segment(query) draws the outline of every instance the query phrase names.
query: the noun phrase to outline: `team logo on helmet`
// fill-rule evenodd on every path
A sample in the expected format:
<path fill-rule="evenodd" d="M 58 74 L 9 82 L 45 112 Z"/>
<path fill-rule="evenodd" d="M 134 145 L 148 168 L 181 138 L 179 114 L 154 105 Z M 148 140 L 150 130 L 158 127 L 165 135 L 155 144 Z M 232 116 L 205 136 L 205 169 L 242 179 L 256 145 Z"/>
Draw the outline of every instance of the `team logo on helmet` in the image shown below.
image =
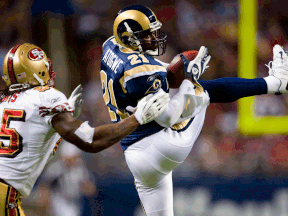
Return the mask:
<path fill-rule="evenodd" d="M 38 48 L 33 48 L 35 49 L 30 50 L 28 54 L 28 56 L 31 60 L 36 61 L 42 60 L 43 59 L 45 54 L 44 51 Z"/>

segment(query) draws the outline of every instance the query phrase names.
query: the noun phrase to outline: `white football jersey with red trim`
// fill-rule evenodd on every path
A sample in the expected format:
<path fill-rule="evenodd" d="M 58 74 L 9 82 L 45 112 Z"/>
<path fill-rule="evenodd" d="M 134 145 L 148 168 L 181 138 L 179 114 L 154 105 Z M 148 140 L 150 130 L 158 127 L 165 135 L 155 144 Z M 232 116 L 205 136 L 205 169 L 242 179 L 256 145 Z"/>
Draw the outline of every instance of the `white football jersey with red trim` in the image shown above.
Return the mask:
<path fill-rule="evenodd" d="M 53 150 L 56 144 L 54 138 L 56 133 L 51 124 L 52 117 L 63 112 L 73 112 L 65 95 L 61 92 L 53 88 L 46 86 L 41 86 L 4 98 L 0 104 L 0 118 L 1 122 L 0 139 L 0 178 L 4 180 L 20 192 L 25 197 L 29 195 L 38 177 L 53 154 Z"/>

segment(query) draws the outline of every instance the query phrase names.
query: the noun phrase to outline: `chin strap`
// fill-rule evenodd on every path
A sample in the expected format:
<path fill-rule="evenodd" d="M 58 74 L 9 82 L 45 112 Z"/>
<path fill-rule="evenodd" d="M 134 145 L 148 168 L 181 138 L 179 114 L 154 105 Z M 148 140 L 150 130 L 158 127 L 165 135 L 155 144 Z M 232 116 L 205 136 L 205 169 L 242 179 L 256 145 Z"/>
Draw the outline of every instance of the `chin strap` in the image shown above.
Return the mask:
<path fill-rule="evenodd" d="M 13 84 L 9 86 L 9 91 L 15 91 L 25 89 L 30 88 L 30 85 L 28 84 Z"/>
<path fill-rule="evenodd" d="M 145 54 L 147 54 L 151 56 L 159 56 L 159 49 L 158 48 L 155 50 L 147 50 L 146 49 Z"/>
<path fill-rule="evenodd" d="M 9 91 L 16 91 L 29 88 L 32 86 L 30 84 L 26 84 L 18 83 L 17 84 L 13 84 L 9 86 Z M 40 78 L 34 73 L 33 74 L 34 78 L 39 82 L 41 86 L 44 86 L 45 85 L 44 81 Z"/>

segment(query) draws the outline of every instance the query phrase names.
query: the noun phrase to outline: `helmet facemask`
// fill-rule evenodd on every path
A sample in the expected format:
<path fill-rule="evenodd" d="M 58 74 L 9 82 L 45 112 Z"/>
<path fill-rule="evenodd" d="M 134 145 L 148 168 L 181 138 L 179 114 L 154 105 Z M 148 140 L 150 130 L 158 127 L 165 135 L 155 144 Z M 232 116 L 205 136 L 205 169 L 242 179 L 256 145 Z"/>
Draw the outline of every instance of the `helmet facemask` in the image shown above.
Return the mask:
<path fill-rule="evenodd" d="M 129 33 L 130 37 L 127 38 L 127 35 L 126 38 L 122 42 L 128 44 L 133 47 L 137 47 L 140 53 L 144 53 L 149 55 L 152 56 L 159 56 L 164 54 L 166 50 L 166 40 L 167 36 L 164 32 L 160 30 L 162 23 L 158 20 L 154 22 L 149 24 L 150 28 L 146 30 L 134 31 L 129 26 L 126 21 L 124 24 L 128 33 Z M 143 39 L 143 35 L 147 35 L 149 34 L 154 34 L 154 38 L 156 38 L 157 39 L 146 41 L 148 40 Z M 149 48 L 145 49 L 145 46 L 150 45 L 146 42 L 150 42 L 151 45 L 155 44 L 157 48 L 153 49 L 149 49 Z"/>

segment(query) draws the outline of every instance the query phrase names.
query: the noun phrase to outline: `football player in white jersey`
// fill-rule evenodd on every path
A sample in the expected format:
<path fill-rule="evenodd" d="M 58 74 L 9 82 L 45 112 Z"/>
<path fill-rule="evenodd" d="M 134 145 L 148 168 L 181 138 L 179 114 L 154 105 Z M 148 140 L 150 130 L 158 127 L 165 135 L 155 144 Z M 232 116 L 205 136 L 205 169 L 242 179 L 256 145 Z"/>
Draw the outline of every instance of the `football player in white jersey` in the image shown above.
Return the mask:
<path fill-rule="evenodd" d="M 73 111 L 65 95 L 54 88 L 54 82 L 55 72 L 52 71 L 52 63 L 41 48 L 32 44 L 26 43 L 14 46 L 7 54 L 4 60 L 3 67 L 3 78 L 7 85 L 7 89 L 3 90 L 0 97 L 0 117 L 1 121 L 0 140 L 0 215 L 11 216 L 23 216 L 24 214 L 21 204 L 21 197 L 27 197 L 31 191 L 36 180 L 53 154 L 54 150 L 57 146 L 54 140 L 57 133 L 64 139 L 81 149 L 88 152 L 95 153 L 107 148 L 116 143 L 141 125 L 151 121 L 160 114 L 167 105 L 169 99 L 169 95 L 165 93 L 161 93 L 155 96 L 147 97 L 138 102 L 137 110 L 134 115 L 117 124 L 111 124 L 93 128 L 87 122 L 83 122 L 74 119 L 72 115 Z M 78 88 L 69 99 L 73 106 L 78 106 L 80 101 L 78 95 Z"/>
<path fill-rule="evenodd" d="M 119 11 L 114 20 L 113 29 L 113 35 L 103 45 L 103 53 L 101 63 L 101 77 L 102 83 L 109 83 L 109 85 L 103 85 L 103 93 L 108 87 L 113 96 L 114 101 L 108 101 L 104 95 L 104 100 L 108 107 L 113 122 L 120 122 L 127 117 L 139 99 L 152 92 L 164 91 L 169 92 L 171 98 L 168 107 L 153 121 L 139 128 L 120 141 L 127 164 L 135 179 L 135 184 L 146 215 L 151 216 L 173 216 L 173 194 L 172 173 L 173 169 L 183 162 L 189 153 L 202 128 L 205 117 L 206 108 L 211 103 L 223 103 L 232 102 L 243 97 L 272 93 L 287 93 L 288 67 L 288 56 L 280 46 L 276 45 L 273 50 L 273 62 L 268 77 L 252 79 L 232 78 L 223 78 L 209 81 L 197 80 L 206 69 L 210 58 L 205 47 L 201 47 L 196 58 L 190 63 L 182 54 L 181 58 L 184 63 L 186 77 L 178 89 L 169 89 L 166 77 L 168 64 L 157 60 L 156 57 L 164 53 L 166 46 L 166 35 L 160 30 L 162 25 L 151 9 L 141 5 L 131 5 Z"/>

